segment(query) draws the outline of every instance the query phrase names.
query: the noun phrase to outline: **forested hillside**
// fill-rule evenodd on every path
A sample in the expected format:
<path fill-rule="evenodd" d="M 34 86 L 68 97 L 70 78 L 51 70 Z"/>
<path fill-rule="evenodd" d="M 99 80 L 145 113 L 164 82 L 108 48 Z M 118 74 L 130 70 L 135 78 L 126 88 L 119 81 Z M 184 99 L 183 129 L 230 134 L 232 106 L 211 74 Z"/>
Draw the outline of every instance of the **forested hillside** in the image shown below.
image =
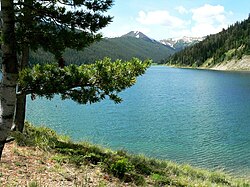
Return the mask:
<path fill-rule="evenodd" d="M 168 46 L 166 46 L 158 42 L 148 41 L 150 40 L 145 40 L 141 38 L 130 37 L 126 36 L 127 37 L 107 38 L 95 43 L 89 47 L 81 51 L 79 51 L 68 49 L 65 52 L 63 56 L 67 64 L 73 63 L 76 64 L 80 64 L 87 63 L 85 64 L 93 63 L 97 60 L 102 59 L 105 57 L 109 57 L 114 60 L 117 59 L 128 60 L 134 57 L 136 57 L 142 60 L 151 59 L 155 62 L 159 63 L 166 59 L 169 55 L 174 53 L 174 49 Z M 45 63 L 53 60 L 52 54 L 46 53 L 41 50 L 31 53 L 31 64 L 38 63 Z"/>
<path fill-rule="evenodd" d="M 236 59 L 236 60 L 240 59 L 245 55 L 250 55 L 250 15 L 247 19 L 241 22 L 237 22 L 233 25 L 229 26 L 227 30 L 223 29 L 220 33 L 213 35 L 207 36 L 205 40 L 185 49 L 173 55 L 167 60 L 167 64 L 176 65 L 181 65 L 197 67 L 203 66 L 210 67 L 215 65 L 224 61 L 228 61 L 232 59 Z"/>

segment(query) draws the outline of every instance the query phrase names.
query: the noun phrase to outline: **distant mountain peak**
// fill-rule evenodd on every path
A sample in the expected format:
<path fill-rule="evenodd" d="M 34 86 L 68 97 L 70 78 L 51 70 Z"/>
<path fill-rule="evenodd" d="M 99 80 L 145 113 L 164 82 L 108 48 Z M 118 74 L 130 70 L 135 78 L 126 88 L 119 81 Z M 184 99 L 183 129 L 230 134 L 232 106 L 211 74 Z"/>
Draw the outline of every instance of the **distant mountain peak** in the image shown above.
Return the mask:
<path fill-rule="evenodd" d="M 188 46 L 192 45 L 201 41 L 205 39 L 205 37 L 191 37 L 186 36 L 178 38 L 173 38 L 165 39 L 160 41 L 162 44 L 170 46 L 178 51 Z"/>
<path fill-rule="evenodd" d="M 129 37 L 144 38 L 150 38 L 141 32 L 139 31 L 130 31 L 130 32 L 122 36 L 123 37 Z"/>
<path fill-rule="evenodd" d="M 155 41 L 157 40 L 152 39 L 143 33 L 139 31 L 130 31 L 130 32 L 126 34 L 121 36 L 122 37 L 135 37 L 136 38 L 145 40 L 150 42 L 154 42 L 154 43 L 159 41 Z"/>
<path fill-rule="evenodd" d="M 141 32 L 139 31 L 130 31 L 132 32 L 131 35 L 133 33 L 135 37 L 139 38 L 142 37 L 148 37 Z"/>

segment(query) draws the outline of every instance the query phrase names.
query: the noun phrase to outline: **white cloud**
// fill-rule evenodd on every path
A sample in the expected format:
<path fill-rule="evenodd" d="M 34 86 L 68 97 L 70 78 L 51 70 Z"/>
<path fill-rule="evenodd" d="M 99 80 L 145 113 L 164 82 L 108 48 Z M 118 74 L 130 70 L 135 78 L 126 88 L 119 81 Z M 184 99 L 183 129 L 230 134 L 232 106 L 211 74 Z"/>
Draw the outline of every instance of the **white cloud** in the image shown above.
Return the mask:
<path fill-rule="evenodd" d="M 176 10 L 181 14 L 187 14 L 189 11 L 185 8 L 183 6 L 179 6 L 174 9 Z"/>
<path fill-rule="evenodd" d="M 210 34 L 214 34 L 219 32 L 223 29 L 220 26 L 216 27 L 212 25 L 203 23 L 204 24 L 197 24 L 193 27 L 191 29 L 191 36 L 198 36 L 200 37 L 205 36 Z"/>
<path fill-rule="evenodd" d="M 204 6 L 194 9 L 191 10 L 192 14 L 192 20 L 194 23 L 193 27 L 191 29 L 192 35 L 200 36 L 204 36 L 209 34 L 213 34 L 219 32 L 224 28 L 227 26 L 226 17 L 226 13 L 223 6 L 219 5 L 214 6 L 207 4 L 204 5 Z"/>
<path fill-rule="evenodd" d="M 223 6 L 219 5 L 215 5 L 204 4 L 203 6 L 191 9 L 192 10 L 187 10 L 185 7 L 181 6 L 175 8 L 181 15 L 181 17 L 177 17 L 172 15 L 166 10 L 147 11 L 140 11 L 136 20 L 142 25 L 150 27 L 150 26 L 157 27 L 158 30 L 162 30 L 166 29 L 166 33 L 176 36 L 178 35 L 180 36 L 185 34 L 187 36 L 204 36 L 217 33 L 228 26 L 226 17 L 228 13 L 225 10 Z M 188 15 L 182 15 L 186 13 Z M 180 18 L 184 18 L 184 16 L 186 20 Z"/>
<path fill-rule="evenodd" d="M 169 27 L 174 28 L 182 27 L 185 23 L 184 21 L 179 18 L 175 17 L 170 15 L 168 11 L 158 10 L 156 11 L 151 11 L 147 12 L 141 11 L 140 10 L 138 18 L 136 20 L 140 23 L 146 25 L 160 25 Z"/>
<path fill-rule="evenodd" d="M 204 6 L 194 9 L 191 10 L 191 11 L 193 14 L 192 19 L 198 23 L 208 23 L 212 24 L 216 22 L 216 21 L 220 23 L 224 22 L 225 18 L 225 12 L 224 7 L 220 5 L 214 6 L 207 4 L 204 5 Z"/>
<path fill-rule="evenodd" d="M 103 29 L 102 31 L 105 36 L 120 36 L 129 32 L 133 30 L 138 30 L 144 33 L 153 38 L 158 39 L 166 38 L 171 37 L 194 36 L 204 36 L 215 33 L 220 32 L 222 28 L 226 28 L 231 21 L 228 17 L 233 13 L 225 10 L 223 6 L 219 5 L 213 5 L 205 4 L 199 7 L 193 7 L 193 9 L 186 9 L 185 7 L 181 6 L 175 8 L 176 16 L 166 10 L 145 11 L 145 10 L 138 12 L 136 18 L 132 17 L 126 17 L 126 19 L 118 17 L 115 17 L 114 21 L 108 26 L 108 29 Z"/>

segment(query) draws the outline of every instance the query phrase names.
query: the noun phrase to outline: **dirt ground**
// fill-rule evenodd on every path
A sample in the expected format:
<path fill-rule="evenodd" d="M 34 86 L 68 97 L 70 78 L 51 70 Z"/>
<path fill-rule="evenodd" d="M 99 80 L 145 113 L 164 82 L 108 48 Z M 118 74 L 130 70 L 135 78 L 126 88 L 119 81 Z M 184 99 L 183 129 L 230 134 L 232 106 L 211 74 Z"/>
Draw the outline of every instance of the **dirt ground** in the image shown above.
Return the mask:
<path fill-rule="evenodd" d="M 68 187 L 75 186 L 115 186 L 128 186 L 128 184 L 121 183 L 118 179 L 114 178 L 103 172 L 101 170 L 98 166 L 87 165 L 77 168 L 69 164 L 60 164 L 53 159 L 54 155 L 38 149 L 39 148 L 27 147 L 21 147 L 17 146 L 13 141 L 12 143 L 8 143 L 5 147 L 0 165 L 0 187 L 15 186 L 35 186 L 58 187 L 64 186 Z"/>

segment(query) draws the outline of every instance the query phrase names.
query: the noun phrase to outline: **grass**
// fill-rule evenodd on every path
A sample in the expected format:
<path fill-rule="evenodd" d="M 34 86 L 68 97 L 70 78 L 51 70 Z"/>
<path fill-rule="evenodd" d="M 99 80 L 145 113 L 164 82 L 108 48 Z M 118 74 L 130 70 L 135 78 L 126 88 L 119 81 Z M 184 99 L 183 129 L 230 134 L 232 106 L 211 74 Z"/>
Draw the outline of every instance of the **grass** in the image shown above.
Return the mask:
<path fill-rule="evenodd" d="M 212 172 L 192 167 L 188 165 L 181 165 L 168 161 L 149 158 L 142 155 L 133 155 L 129 154 L 125 151 L 114 151 L 102 148 L 85 142 L 79 143 L 72 142 L 69 138 L 57 134 L 52 130 L 45 127 L 35 127 L 26 123 L 24 135 L 16 132 L 12 133 L 18 146 L 13 149 L 13 154 L 20 157 L 30 156 L 35 155 L 37 164 L 41 164 L 35 168 L 36 172 L 43 174 L 51 172 L 48 180 L 52 181 L 57 179 L 56 174 L 59 174 L 66 182 L 67 186 L 91 186 L 181 186 L 221 186 L 250 187 L 250 182 L 246 179 L 237 179 L 219 172 Z M 44 184 L 46 182 L 32 179 L 25 186 L 49 186 L 53 183 Z M 24 167 L 28 164 L 21 160 L 14 161 L 15 168 Z M 40 157 L 33 152 L 38 149 L 40 152 Z M 26 152 L 18 150 L 20 148 L 28 148 Z M 0 171 L 0 178 L 4 178 L 4 174 Z M 52 163 L 48 169 L 48 162 Z M 58 182 L 55 186 L 60 186 Z M 18 184 L 18 181 L 12 184 Z M 68 171 L 75 171 L 70 173 Z"/>

